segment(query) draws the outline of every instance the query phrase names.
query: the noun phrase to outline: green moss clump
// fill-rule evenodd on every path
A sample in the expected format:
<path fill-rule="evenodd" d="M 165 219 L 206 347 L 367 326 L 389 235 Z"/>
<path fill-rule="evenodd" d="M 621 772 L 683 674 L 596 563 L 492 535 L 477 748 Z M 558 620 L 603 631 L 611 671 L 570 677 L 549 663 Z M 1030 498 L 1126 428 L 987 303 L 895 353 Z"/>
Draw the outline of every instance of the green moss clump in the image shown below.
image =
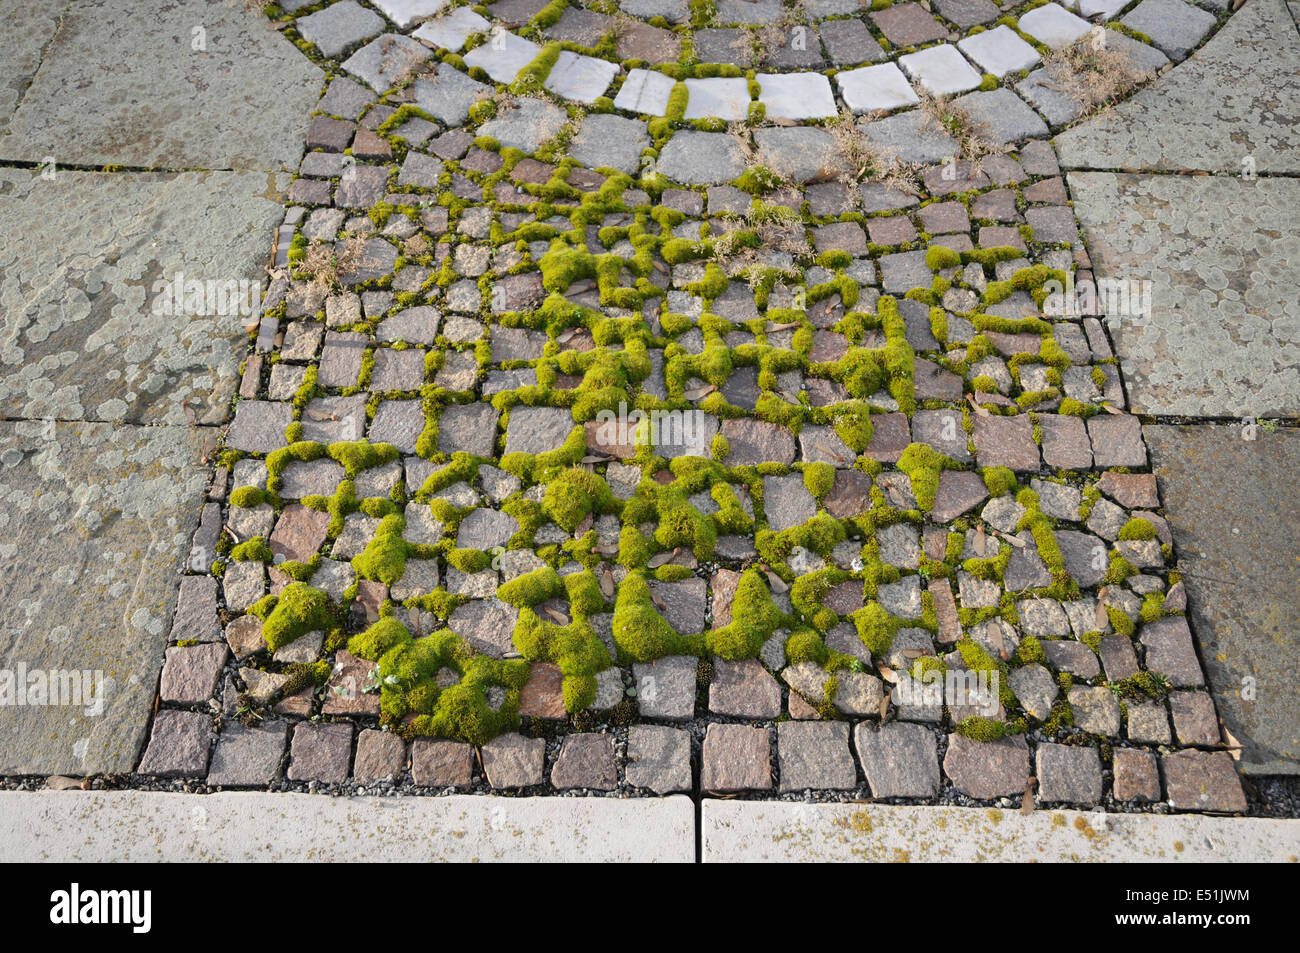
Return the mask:
<path fill-rule="evenodd" d="M 394 514 L 383 518 L 374 538 L 370 541 L 363 552 L 351 560 L 354 571 L 361 577 L 391 585 L 402 577 L 411 546 L 403 539 L 404 521 L 402 516 Z"/>
<path fill-rule="evenodd" d="M 1006 467 L 998 466 L 984 468 L 982 475 L 991 497 L 998 497 L 1017 490 L 1018 484 L 1014 472 Z"/>
<path fill-rule="evenodd" d="M 352 478 L 364 470 L 387 464 L 398 459 L 400 453 L 395 445 L 384 443 L 371 443 L 367 440 L 331 443 L 327 448 L 328 455 L 343 466 L 347 477 Z"/>
<path fill-rule="evenodd" d="M 955 468 L 957 464 L 945 455 L 925 444 L 913 443 L 904 450 L 897 465 L 902 472 L 907 473 L 911 481 L 913 493 L 920 508 L 925 511 L 932 510 L 937 494 L 941 469 Z"/>
<path fill-rule="evenodd" d="M 769 587 L 762 573 L 751 567 L 743 572 L 732 601 L 731 620 L 728 625 L 710 631 L 705 637 L 705 648 L 715 656 L 729 660 L 752 658 L 760 652 L 763 645 L 782 623 L 785 617 L 772 600 Z"/>
<path fill-rule="evenodd" d="M 411 636 L 407 628 L 398 619 L 391 617 L 382 617 L 363 632 L 351 637 L 348 643 L 348 651 L 355 656 L 376 661 L 393 649 L 411 642 Z"/>
<path fill-rule="evenodd" d="M 255 486 L 242 486 L 231 492 L 229 499 L 230 505 L 243 508 L 252 508 L 260 505 L 268 501 L 269 494 L 264 490 Z"/>
<path fill-rule="evenodd" d="M 957 252 L 942 245 L 932 245 L 926 252 L 926 265 L 932 272 L 936 272 L 948 269 L 961 267 L 962 262 L 961 255 Z"/>
<path fill-rule="evenodd" d="M 821 462 L 812 462 L 804 465 L 803 476 L 805 486 L 812 495 L 819 499 L 827 495 L 832 490 L 835 477 L 835 467 L 829 463 Z"/>
<path fill-rule="evenodd" d="M 1152 540 L 1157 537 L 1156 527 L 1148 520 L 1138 517 L 1129 519 L 1119 532 L 1118 539 L 1126 541 L 1139 541 Z"/>
<path fill-rule="evenodd" d="M 666 655 L 698 653 L 691 651 L 690 642 L 671 627 L 667 621 L 654 607 L 646 579 L 638 573 L 630 573 L 619 587 L 616 600 L 612 629 L 614 641 L 620 652 L 635 662 L 651 662 Z"/>
<path fill-rule="evenodd" d="M 264 617 L 263 636 L 268 647 L 272 652 L 291 643 L 308 632 L 327 628 L 334 622 L 327 593 L 302 582 L 292 582 L 276 597 L 266 597 L 274 600 L 273 607 Z M 254 608 L 260 607 L 265 611 L 268 600 L 262 600 Z"/>
<path fill-rule="evenodd" d="M 272 563 L 274 555 L 263 537 L 257 536 L 233 547 L 229 555 L 232 561 Z"/>
<path fill-rule="evenodd" d="M 565 470 L 547 486 L 543 502 L 544 511 L 555 522 L 571 534 L 588 514 L 606 514 L 615 509 L 615 499 L 606 481 L 600 475 L 587 470 L 575 468 Z"/>

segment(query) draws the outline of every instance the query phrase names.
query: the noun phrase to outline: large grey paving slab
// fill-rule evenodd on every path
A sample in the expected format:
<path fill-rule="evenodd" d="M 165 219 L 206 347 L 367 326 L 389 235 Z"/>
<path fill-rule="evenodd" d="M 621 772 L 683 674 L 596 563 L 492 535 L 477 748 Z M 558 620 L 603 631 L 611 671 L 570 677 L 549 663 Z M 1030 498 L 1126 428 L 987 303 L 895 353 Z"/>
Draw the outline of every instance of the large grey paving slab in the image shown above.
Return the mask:
<path fill-rule="evenodd" d="M 301 158 L 310 111 L 321 92 L 323 73 L 277 32 L 270 30 L 260 12 L 234 0 L 81 0 L 68 6 L 57 33 L 45 48 L 39 69 L 0 141 L 0 158 L 40 162 L 51 155 L 58 164 L 95 166 L 109 164 L 158 168 L 253 169 L 294 169 Z"/>
<path fill-rule="evenodd" d="M 979 862 L 1291 862 L 1300 850 L 1300 820 L 1226 818 L 1198 815 L 1099 814 L 1072 810 L 1039 810 L 1032 813 L 958 807 L 920 807 L 846 803 L 826 804 L 705 799 L 702 804 L 701 825 L 702 859 L 705 863 L 768 862 Z"/>
<path fill-rule="evenodd" d="M 1300 303 L 1294 293 L 1294 275 L 1300 263 L 1300 224 L 1294 212 L 1300 205 L 1300 179 L 1263 177 L 1248 181 L 1233 177 L 1146 175 L 1076 172 L 1068 176 L 1075 212 L 1084 229 L 1097 277 L 1151 282 L 1151 314 L 1109 315 L 1108 322 L 1129 390 L 1132 410 L 1145 414 L 1204 416 L 1275 416 L 1300 414 Z"/>
<path fill-rule="evenodd" d="M 175 604 L 177 573 L 191 540 L 210 473 L 200 461 L 213 432 L 210 428 L 160 427 L 117 427 L 107 424 L 46 424 L 34 422 L 0 422 L 0 606 L 0 660 L 16 681 L 20 664 L 29 673 L 65 670 L 103 672 L 102 711 L 95 697 L 72 705 L 0 705 L 0 774 L 89 774 L 129 772 L 140 753 Z"/>
<path fill-rule="evenodd" d="M 143 792 L 45 792 L 0 792 L 0 860 L 119 861 L 198 861 L 427 862 L 431 861 L 592 862 L 693 862 L 696 854 L 694 806 L 689 798 L 508 798 L 459 795 L 435 798 L 336 798 L 317 795 L 238 792 L 198 795 Z"/>
<path fill-rule="evenodd" d="M 227 416 L 245 346 L 244 313 L 165 314 L 165 283 L 200 281 L 260 281 L 271 234 L 284 215 L 278 199 L 288 175 L 252 172 L 115 174 L 61 171 L 51 181 L 28 169 L 0 169 L 0 218 L 8 225 L 0 235 L 0 415 L 10 418 L 90 419 L 158 424 L 219 423 Z M 252 307 L 258 306 L 256 286 L 250 287 Z M 211 310 L 221 310 L 215 295 Z M 201 311 L 209 310 L 206 292 Z"/>
<path fill-rule="evenodd" d="M 1300 172 L 1300 37 L 1283 0 L 1252 0 L 1231 16 L 1230 21 L 1197 52 L 1128 100 L 1056 137 L 1062 167 L 1091 169 L 1187 169 L 1240 172 L 1248 156 L 1258 172 Z"/>
<path fill-rule="evenodd" d="M 59 17 L 68 5 L 68 0 L 53 4 L 36 4 L 26 0 L 0 0 L 0 19 L 6 26 L 0 33 L 0 61 L 5 67 L 5 75 L 0 78 L 0 135 L 22 98 L 40 62 L 41 54 L 56 32 Z"/>
<path fill-rule="evenodd" d="M 1187 594 L 1189 622 L 1200 647 L 1213 695 L 1225 727 L 1242 744 L 1241 769 L 1256 773 L 1300 773 L 1300 697 L 1294 689 L 1300 677 L 1300 645 L 1294 637 L 1295 620 L 1300 619 L 1300 565 L 1297 561 L 1297 527 L 1300 523 L 1300 502 L 1293 491 L 1294 476 L 1300 468 L 1300 430 L 1255 431 L 1253 441 L 1244 440 L 1241 426 L 1147 426 L 1144 431 L 1165 503 L 1165 515 L 1174 537 Z"/>

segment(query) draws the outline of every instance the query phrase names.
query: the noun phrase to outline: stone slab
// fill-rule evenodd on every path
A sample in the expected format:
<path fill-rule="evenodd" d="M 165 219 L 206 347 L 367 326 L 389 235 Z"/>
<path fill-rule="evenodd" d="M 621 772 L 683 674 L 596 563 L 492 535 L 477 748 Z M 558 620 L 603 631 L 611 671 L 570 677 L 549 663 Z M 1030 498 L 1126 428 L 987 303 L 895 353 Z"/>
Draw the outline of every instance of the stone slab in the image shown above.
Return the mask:
<path fill-rule="evenodd" d="M 7 28 L 0 37 L 0 60 L 6 64 L 6 75 L 0 82 L 0 134 L 24 96 L 28 86 L 39 65 L 44 48 L 54 36 L 58 26 L 58 18 L 68 5 L 67 1 L 53 5 L 37 5 L 24 0 L 0 0 L 0 15 Z"/>
<path fill-rule="evenodd" d="M 1300 71 L 1300 34 L 1282 0 L 1253 0 L 1238 11 L 1201 49 L 1129 100 L 1061 134 L 1055 142 L 1063 167 L 1085 169 L 1190 169 L 1241 173 L 1243 160 L 1250 156 L 1257 172 L 1300 172 Z"/>
<path fill-rule="evenodd" d="M 1103 825 L 1095 813 L 1067 810 L 1040 810 L 1026 816 L 1016 811 L 954 807 L 919 807 L 870 804 L 820 804 L 706 799 L 702 803 L 701 826 L 702 860 L 707 863 L 826 862 L 1137 862 L 1291 862 L 1300 851 L 1300 820 L 1222 818 L 1200 815 L 1108 814 Z"/>
<path fill-rule="evenodd" d="M 1084 229 L 1097 278 L 1150 281 L 1151 314 L 1109 315 L 1107 321 L 1124 371 L 1132 410 L 1142 414 L 1204 416 L 1275 416 L 1300 414 L 1300 307 L 1291 277 L 1300 261 L 1300 229 L 1293 212 L 1300 203 L 1300 180 L 1264 177 L 1251 181 L 1221 176 L 1171 176 L 1076 172 L 1067 176 L 1076 213 Z"/>
<path fill-rule="evenodd" d="M 247 280 L 256 300 L 270 235 L 284 214 L 278 198 L 288 176 L 248 172 L 119 175 L 63 171 L 51 182 L 29 169 L 0 169 L 0 217 L 9 225 L 0 236 L 0 300 L 5 342 L 0 353 L 0 415 L 11 418 L 83 419 L 155 424 L 220 423 L 226 419 L 245 349 L 244 315 L 166 313 L 167 287 L 177 276 L 215 282 Z"/>
<path fill-rule="evenodd" d="M 1300 519 L 1300 504 L 1289 488 L 1300 461 L 1300 432 L 1257 433 L 1254 441 L 1244 441 L 1239 426 L 1149 426 L 1143 429 L 1166 505 L 1165 514 L 1174 537 L 1187 594 L 1189 623 L 1198 641 L 1216 705 L 1226 728 L 1243 746 L 1239 767 L 1249 773 L 1300 773 L 1300 701 L 1293 688 L 1300 675 L 1300 651 L 1291 633 L 1300 612 L 1300 574 L 1295 559 L 1295 527 Z M 1247 677 L 1254 679 L 1252 701 L 1243 690 Z"/>
<path fill-rule="evenodd" d="M 309 115 L 321 91 L 323 74 L 282 36 L 268 27 L 259 10 L 244 4 L 211 3 L 206 0 L 85 0 L 69 5 L 56 34 L 45 49 L 40 66 L 0 142 L 0 158 L 41 162 L 49 155 L 59 164 L 98 166 L 116 164 L 141 167 L 225 169 L 295 169 L 302 155 Z M 204 50 L 193 49 L 195 27 L 202 26 Z"/>
<path fill-rule="evenodd" d="M 310 794 L 237 792 L 197 795 L 144 792 L 48 792 L 0 793 L 0 861 L 129 862 L 205 861 L 420 862 L 439 861 L 582 862 L 693 862 L 696 853 L 693 803 L 683 795 L 656 799 L 565 798 L 496 798 L 459 795 L 437 798 L 336 798 Z"/>
<path fill-rule="evenodd" d="M 176 601 L 177 573 L 189 545 L 210 476 L 201 460 L 205 431 L 183 427 L 117 428 L 107 424 L 52 424 L 48 430 L 41 422 L 0 422 L 0 604 L 9 609 L 0 623 L 0 653 L 7 669 L 103 671 L 105 691 L 102 713 L 93 705 L 3 706 L 0 710 L 0 774 L 85 774 L 130 772 L 140 752 Z"/>

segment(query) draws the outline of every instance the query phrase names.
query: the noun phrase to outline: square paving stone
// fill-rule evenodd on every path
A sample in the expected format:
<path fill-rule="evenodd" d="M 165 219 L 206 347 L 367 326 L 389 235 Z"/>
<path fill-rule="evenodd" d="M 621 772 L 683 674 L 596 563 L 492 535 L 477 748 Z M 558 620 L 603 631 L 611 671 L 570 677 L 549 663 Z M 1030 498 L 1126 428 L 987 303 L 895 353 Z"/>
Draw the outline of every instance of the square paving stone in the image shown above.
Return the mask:
<path fill-rule="evenodd" d="M 946 43 L 900 57 L 898 62 L 908 75 L 918 82 L 933 95 L 942 96 L 955 94 L 976 88 L 983 78 L 961 55 L 957 48 Z"/>
<path fill-rule="evenodd" d="M 1018 18 L 1018 28 L 1051 48 L 1056 49 L 1070 45 L 1090 31 L 1088 22 L 1076 16 L 1057 3 L 1049 3 L 1034 9 Z"/>
<path fill-rule="evenodd" d="M 509 421 L 507 425 L 504 455 L 515 453 L 539 454 L 558 450 L 563 446 L 574 427 L 573 417 L 567 408 L 536 407 L 519 405 L 511 409 Z"/>
<path fill-rule="evenodd" d="M 386 25 L 383 18 L 352 0 L 342 1 L 295 20 L 294 25 L 304 39 L 316 46 L 320 53 L 327 57 L 337 57 L 347 49 L 383 31 Z"/>
<path fill-rule="evenodd" d="M 1001 25 L 993 29 L 968 37 L 958 42 L 958 48 L 979 65 L 984 72 L 1001 78 L 1008 73 L 1031 69 L 1040 59 L 1036 50 L 1007 26 Z"/>
<path fill-rule="evenodd" d="M 506 734 L 497 737 L 480 748 L 483 768 L 490 786 L 499 789 L 529 787 L 544 783 L 545 740 L 541 738 L 526 738 L 518 734 Z"/>
<path fill-rule="evenodd" d="M 699 79 L 686 79 L 685 84 L 689 94 L 684 119 L 720 118 L 726 120 L 742 120 L 746 118 L 751 100 L 747 81 L 742 77 L 719 77 Z"/>
<path fill-rule="evenodd" d="M 642 151 L 650 145 L 646 122 L 608 114 L 593 113 L 585 117 L 577 134 L 570 146 L 570 154 L 579 162 L 591 169 L 608 167 L 631 174 L 640 167 Z"/>
<path fill-rule="evenodd" d="M 1115 749 L 1113 761 L 1114 781 L 1114 796 L 1119 801 L 1142 800 L 1151 802 L 1158 801 L 1161 795 L 1160 778 L 1155 754 L 1141 749 L 1129 748 Z"/>
<path fill-rule="evenodd" d="M 405 769 L 407 757 L 406 743 L 394 733 L 367 728 L 359 733 L 352 776 L 360 783 L 399 779 Z"/>
<path fill-rule="evenodd" d="M 798 184 L 831 180 L 844 170 L 844 158 L 833 136 L 824 129 L 809 127 L 761 128 L 755 131 L 754 138 L 761 161 L 780 175 Z"/>
<path fill-rule="evenodd" d="M 551 783 L 557 790 L 582 789 L 612 791 L 617 785 L 613 735 L 600 733 L 576 733 L 565 736 L 551 774 Z"/>
<path fill-rule="evenodd" d="M 780 773 L 780 788 L 782 792 L 813 790 L 848 790 L 857 786 L 856 772 L 848 741 L 849 725 L 844 722 L 808 722 L 788 721 L 778 724 L 778 754 Z"/>
<path fill-rule="evenodd" d="M 648 789 L 661 796 L 673 793 L 691 791 L 693 786 L 691 759 L 691 735 L 686 730 L 660 726 L 634 725 L 629 728 L 628 743 L 628 761 L 625 771 L 627 783 L 635 786 Z"/>
<path fill-rule="evenodd" d="M 288 737 L 288 725 L 282 722 L 271 722 L 251 728 L 235 724 L 227 726 L 218 737 L 206 783 L 212 786 L 229 788 L 269 786 L 282 778 L 282 761 Z"/>
<path fill-rule="evenodd" d="M 160 684 L 160 697 L 165 702 L 193 705 L 204 705 L 213 697 L 228 653 L 225 643 L 212 643 L 204 645 L 174 647 L 167 649 Z"/>
<path fill-rule="evenodd" d="M 468 7 L 460 7 L 445 15 L 438 17 L 423 24 L 411 34 L 415 39 L 423 40 L 438 48 L 459 52 L 471 34 L 479 32 L 487 32 L 490 25 L 488 21 Z"/>
<path fill-rule="evenodd" d="M 1024 793 L 1028 781 L 1030 765 L 1028 748 L 1023 736 L 1008 737 L 991 742 L 974 741 L 962 735 L 953 733 L 949 737 L 948 749 L 943 762 L 944 771 L 959 792 L 974 798 L 985 800 L 1001 797 L 1012 797 Z"/>
<path fill-rule="evenodd" d="M 938 14 L 965 30 L 977 25 L 986 23 L 998 17 L 1002 11 L 989 0 L 932 0 L 932 6 Z"/>
<path fill-rule="evenodd" d="M 489 404 L 476 403 L 464 405 L 451 405 L 444 409 L 439 420 L 439 451 L 446 453 L 464 452 L 483 457 L 494 457 L 499 412 Z"/>
<path fill-rule="evenodd" d="M 703 746 L 703 762 L 701 788 L 704 792 L 723 793 L 750 790 L 768 790 L 772 788 L 770 753 L 771 739 L 769 729 L 732 724 L 711 723 L 706 730 Z"/>
<path fill-rule="evenodd" d="M 822 43 L 832 64 L 842 67 L 851 66 L 871 62 L 877 62 L 886 58 L 884 50 L 860 20 L 837 20 L 822 24 L 820 31 Z"/>
<path fill-rule="evenodd" d="M 464 60 L 467 67 L 481 67 L 498 83 L 512 83 L 523 68 L 531 63 L 541 51 L 541 47 L 530 41 L 505 31 L 493 33 L 490 40 L 466 54 Z"/>
<path fill-rule="evenodd" d="M 1039 468 L 1039 449 L 1033 438 L 1033 426 L 1027 415 L 1012 417 L 999 417 L 976 415 L 973 436 L 976 447 L 976 458 L 980 466 L 1004 466 L 1020 472 L 1036 472 Z"/>
<path fill-rule="evenodd" d="M 1227 813 L 1241 813 L 1247 809 L 1247 802 L 1231 756 L 1226 752 L 1183 751 L 1161 756 L 1167 799 L 1170 805 L 1177 810 L 1185 810 Z"/>
<path fill-rule="evenodd" d="M 155 714 L 152 734 L 138 769 L 138 774 L 157 777 L 201 777 L 207 772 L 211 734 L 211 717 L 206 714 L 185 711 L 161 710 Z"/>
<path fill-rule="evenodd" d="M 908 106 L 919 102 L 919 98 L 903 73 L 895 63 L 884 63 L 841 72 L 836 75 L 836 81 L 845 102 L 856 115 Z"/>
<path fill-rule="evenodd" d="M 896 722 L 880 727 L 864 722 L 854 728 L 854 744 L 873 795 L 877 798 L 905 797 L 918 798 L 933 797 L 938 791 L 940 780 L 936 738 L 932 732 L 923 726 Z"/>
<path fill-rule="evenodd" d="M 1121 20 L 1124 25 L 1147 35 L 1162 52 L 1177 60 L 1183 59 L 1215 25 L 1216 19 L 1213 14 L 1181 0 L 1144 0 Z"/>
<path fill-rule="evenodd" d="M 871 18 L 890 42 L 897 47 L 910 47 L 945 38 L 947 34 L 946 28 L 918 3 L 899 3 L 871 13 Z"/>
<path fill-rule="evenodd" d="M 765 106 L 765 114 L 768 119 L 806 120 L 833 117 L 837 115 L 837 109 L 829 80 L 820 73 L 798 73 L 776 74 L 758 73 L 756 78 L 760 85 L 760 100 Z"/>
<path fill-rule="evenodd" d="M 618 70 L 618 65 L 609 61 L 562 50 L 544 84 L 545 88 L 556 95 L 569 100 L 590 104 L 605 93 Z"/>
<path fill-rule="evenodd" d="M 780 685 L 761 663 L 753 659 L 734 662 L 717 659 L 714 663 L 714 676 L 709 689 L 709 708 L 714 714 L 753 719 L 776 719 L 782 712 L 782 699 Z"/>
<path fill-rule="evenodd" d="M 675 81 L 661 72 L 637 68 L 630 71 L 614 99 L 614 105 L 620 110 L 656 116 L 665 115 L 669 98 Z"/>
<path fill-rule="evenodd" d="M 670 179 L 686 185 L 720 185 L 739 177 L 746 167 L 745 152 L 735 138 L 727 134 L 689 130 L 676 132 L 661 151 L 657 166 L 659 172 Z"/>
<path fill-rule="evenodd" d="M 326 783 L 341 783 L 348 778 L 352 750 L 352 724 L 345 722 L 317 723 L 304 722 L 295 725 L 290 748 L 290 759 L 288 778 L 295 781 L 316 781 Z"/>
<path fill-rule="evenodd" d="M 342 63 L 342 67 L 379 93 L 383 93 L 409 79 L 421 65 L 430 59 L 432 54 L 424 45 L 413 39 L 397 34 L 388 33 L 379 37 L 358 50 Z"/>
<path fill-rule="evenodd" d="M 633 674 L 639 711 L 642 717 L 666 720 L 684 720 L 692 718 L 695 712 L 696 680 L 698 661 L 694 656 L 670 656 L 651 663 L 639 663 L 633 666 Z"/>
<path fill-rule="evenodd" d="M 1036 774 L 1039 780 L 1038 795 L 1039 802 L 1064 803 L 1088 806 L 1098 804 L 1102 795 L 1102 780 L 1100 759 L 1096 748 L 1044 743 L 1040 743 L 1036 753 Z"/>
<path fill-rule="evenodd" d="M 405 30 L 418 21 L 438 13 L 447 6 L 449 0 L 375 0 L 375 5 L 400 29 Z"/>
<path fill-rule="evenodd" d="M 412 744 L 412 776 L 415 784 L 424 787 L 447 788 L 462 788 L 470 786 L 473 780 L 474 750 L 472 746 L 465 743 L 424 738 L 416 738 Z"/>
<path fill-rule="evenodd" d="M 491 95 L 494 89 L 487 84 L 478 82 L 455 68 L 444 65 L 435 69 L 432 78 L 418 80 L 411 86 L 416 105 L 441 121 L 450 125 L 460 125 L 468 119 L 469 108 L 476 102 Z"/>
<path fill-rule="evenodd" d="M 1204 684 L 1204 679 L 1187 622 L 1184 617 L 1171 616 L 1142 625 L 1139 635 L 1140 640 L 1146 651 L 1146 666 L 1148 670 L 1166 676 L 1175 687 L 1198 687 Z"/>
<path fill-rule="evenodd" d="M 1023 100 L 1010 90 L 1004 88 L 986 92 L 974 92 L 958 98 L 954 103 L 954 108 L 960 109 L 981 131 L 984 137 L 997 144 L 1008 144 L 1029 138 L 1047 135 L 1049 130 L 1046 124 Z M 1034 234 L 1037 241 L 1052 242 L 1056 240 L 1046 228 L 1043 235 Z M 1073 241 L 1077 230 L 1071 216 L 1068 241 Z"/>

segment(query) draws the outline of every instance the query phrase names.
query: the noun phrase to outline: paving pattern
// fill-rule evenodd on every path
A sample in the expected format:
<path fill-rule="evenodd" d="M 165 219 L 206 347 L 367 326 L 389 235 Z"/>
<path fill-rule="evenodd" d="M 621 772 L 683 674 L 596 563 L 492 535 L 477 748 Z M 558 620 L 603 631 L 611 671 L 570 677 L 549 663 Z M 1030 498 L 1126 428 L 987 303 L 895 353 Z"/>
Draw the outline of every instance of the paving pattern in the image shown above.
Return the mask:
<path fill-rule="evenodd" d="M 343 1 L 272 9 L 282 30 L 330 73 L 273 253 L 275 270 L 213 484 L 185 567 L 151 734 L 137 773 L 225 787 L 399 785 L 436 790 L 744 793 L 1013 805 L 1028 795 L 1045 804 L 1242 812 L 1246 805 L 1186 619 L 1187 601 L 1138 419 L 1130 415 L 1118 362 L 1089 287 L 1091 267 L 1048 134 L 1189 54 L 1227 14 L 1176 0 L 1115 4 L 898 3 L 862 14 L 857 3 L 631 2 L 619 6 L 504 0 L 476 10 L 436 0 Z M 953 694 L 965 682 L 993 686 L 984 694 Z"/>

